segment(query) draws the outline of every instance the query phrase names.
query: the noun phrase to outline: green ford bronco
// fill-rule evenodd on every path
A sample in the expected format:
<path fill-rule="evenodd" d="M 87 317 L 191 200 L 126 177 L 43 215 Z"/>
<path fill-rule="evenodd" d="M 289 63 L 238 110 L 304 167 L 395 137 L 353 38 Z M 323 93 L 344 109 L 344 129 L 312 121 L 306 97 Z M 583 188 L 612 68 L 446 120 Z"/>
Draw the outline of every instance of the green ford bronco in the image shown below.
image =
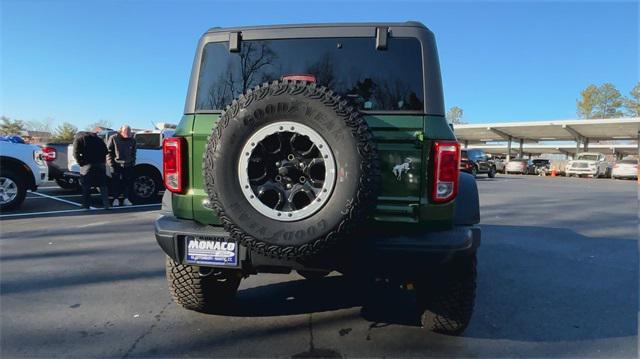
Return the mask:
<path fill-rule="evenodd" d="M 469 323 L 475 299 L 476 253 L 480 240 L 478 193 L 473 177 L 459 172 L 460 147 L 446 119 L 435 36 L 423 25 L 416 22 L 401 23 L 297 25 L 211 29 L 201 37 L 193 64 L 184 114 L 173 138 L 165 139 L 163 150 L 165 192 L 162 215 L 155 223 L 156 240 L 167 255 L 166 268 L 169 287 L 175 302 L 190 310 L 210 312 L 232 302 L 242 278 L 259 273 L 289 273 L 294 270 L 306 279 L 318 279 L 335 270 L 351 278 L 380 279 L 414 290 L 417 306 L 416 322 L 431 331 L 459 335 Z"/>

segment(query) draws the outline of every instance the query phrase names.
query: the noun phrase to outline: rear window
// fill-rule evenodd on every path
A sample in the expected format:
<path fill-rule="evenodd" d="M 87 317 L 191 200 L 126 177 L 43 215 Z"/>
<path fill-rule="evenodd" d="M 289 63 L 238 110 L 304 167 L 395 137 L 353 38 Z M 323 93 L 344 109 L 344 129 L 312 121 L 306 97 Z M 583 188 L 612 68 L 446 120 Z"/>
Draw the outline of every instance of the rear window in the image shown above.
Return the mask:
<path fill-rule="evenodd" d="M 257 85 L 267 81 L 277 80 L 286 75 L 299 74 L 310 74 L 315 76 L 318 84 L 329 88 L 348 100 L 359 110 L 372 111 L 423 111 L 423 90 L 422 53 L 419 41 L 414 38 L 389 38 L 387 51 L 376 50 L 374 38 L 319 38 L 315 39 L 294 39 L 242 41 L 240 52 L 228 52 L 228 42 L 207 43 L 203 51 L 196 98 L 196 111 L 207 111 L 224 109 L 236 97 Z"/>
<path fill-rule="evenodd" d="M 468 152 L 468 157 L 474 160 L 482 159 L 484 156 L 485 155 L 483 151 L 481 150 L 471 150 L 469 151 Z"/>
<path fill-rule="evenodd" d="M 157 133 L 139 133 L 134 136 L 136 143 L 136 147 L 139 149 L 156 149 L 161 147 L 161 143 L 160 141 L 161 135 Z"/>
<path fill-rule="evenodd" d="M 593 154 L 578 154 L 577 159 L 578 160 L 597 161 L 598 161 L 599 157 L 599 155 Z"/>

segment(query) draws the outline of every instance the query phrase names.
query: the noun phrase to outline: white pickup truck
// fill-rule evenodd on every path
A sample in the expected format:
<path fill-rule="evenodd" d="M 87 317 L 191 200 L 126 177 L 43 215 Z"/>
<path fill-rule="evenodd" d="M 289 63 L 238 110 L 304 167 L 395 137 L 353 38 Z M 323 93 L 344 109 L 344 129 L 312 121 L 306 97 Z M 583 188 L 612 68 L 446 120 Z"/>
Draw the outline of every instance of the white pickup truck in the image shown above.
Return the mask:
<path fill-rule="evenodd" d="M 44 159 L 42 149 L 36 145 L 19 143 L 4 141 L 0 141 L 0 211 L 13 209 L 21 205 L 25 199 L 27 190 L 35 191 L 40 184 L 47 179 L 48 173 L 48 169 Z"/>
<path fill-rule="evenodd" d="M 574 176 L 589 176 L 594 178 L 603 177 L 609 177 L 611 174 L 611 164 L 607 162 L 605 157 L 602 153 L 587 152 L 577 154 L 574 160 L 568 161 L 565 168 L 565 173 L 567 177 Z"/>
<path fill-rule="evenodd" d="M 174 129 L 163 129 L 161 130 L 140 131 L 133 134 L 137 144 L 136 163 L 134 169 L 134 178 L 131 191 L 132 196 L 131 200 L 135 203 L 142 203 L 153 200 L 157 195 L 160 190 L 164 188 L 162 178 L 163 163 L 162 162 L 162 144 L 164 139 L 168 137 L 172 137 L 175 131 Z M 64 174 L 68 177 L 80 178 L 80 167 L 77 163 L 73 154 L 73 145 L 69 145 L 68 152 L 68 167 L 69 171 Z M 112 131 L 104 131 L 98 134 L 105 141 L 116 132 Z"/>

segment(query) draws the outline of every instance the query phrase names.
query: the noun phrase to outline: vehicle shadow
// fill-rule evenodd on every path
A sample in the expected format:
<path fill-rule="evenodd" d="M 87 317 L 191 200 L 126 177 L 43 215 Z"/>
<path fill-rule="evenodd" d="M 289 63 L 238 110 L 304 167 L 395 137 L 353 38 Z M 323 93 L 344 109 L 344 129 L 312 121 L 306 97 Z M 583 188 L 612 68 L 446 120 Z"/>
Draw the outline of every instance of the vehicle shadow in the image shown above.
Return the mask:
<path fill-rule="evenodd" d="M 495 176 L 497 177 L 491 178 L 483 175 L 479 175 L 476 177 L 476 181 L 487 182 L 499 181 L 512 180 L 518 180 L 525 179 L 529 178 L 529 175 L 503 175 L 499 174 Z"/>
<path fill-rule="evenodd" d="M 234 302 L 227 310 L 219 314 L 246 317 L 282 316 L 322 312 L 357 307 L 361 307 L 361 313 L 364 318 L 370 321 L 409 325 L 418 325 L 416 320 L 415 299 L 412 293 L 384 284 L 377 285 L 362 281 L 352 277 L 338 275 L 316 280 L 309 280 L 303 279 L 249 288 L 239 291 Z"/>
<path fill-rule="evenodd" d="M 484 225 L 483 243 L 479 251 L 478 285 L 475 311 L 471 323 L 464 336 L 478 338 L 552 342 L 633 336 L 637 335 L 638 285 L 638 258 L 636 241 L 586 237 L 568 229 L 539 227 Z M 223 313 L 217 314 L 245 317 L 280 316 L 329 311 L 361 306 L 360 314 L 363 319 L 376 325 L 397 324 L 418 327 L 414 292 L 381 286 L 373 289 L 353 278 L 342 276 L 332 276 L 317 281 L 297 280 L 248 288 L 239 291 L 234 304 Z"/>

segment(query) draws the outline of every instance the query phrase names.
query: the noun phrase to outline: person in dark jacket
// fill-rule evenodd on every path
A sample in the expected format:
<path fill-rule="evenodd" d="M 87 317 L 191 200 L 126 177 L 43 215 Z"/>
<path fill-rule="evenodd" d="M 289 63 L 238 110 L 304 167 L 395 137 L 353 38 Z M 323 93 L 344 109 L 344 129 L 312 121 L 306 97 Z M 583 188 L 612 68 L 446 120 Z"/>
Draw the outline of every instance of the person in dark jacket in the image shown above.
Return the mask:
<path fill-rule="evenodd" d="M 98 128 L 91 132 L 82 132 L 75 136 L 73 147 L 74 149 L 74 157 L 80 166 L 80 170 L 83 196 L 83 207 L 89 210 L 91 202 L 91 187 L 99 187 L 104 209 L 110 209 L 108 194 L 106 168 L 105 164 L 106 160 L 107 150 L 106 146 L 103 140 L 97 136 Z"/>
<path fill-rule="evenodd" d="M 133 170 L 136 160 L 136 142 L 132 135 L 129 125 L 123 125 L 120 129 L 118 133 L 110 137 L 107 143 L 108 153 L 107 158 L 108 164 L 112 171 L 112 176 L 115 186 L 113 197 L 114 196 L 113 206 L 123 205 L 128 206 L 132 204 L 130 200 L 131 198 L 130 193 L 134 174 Z M 122 203 L 120 200 L 120 195 L 124 196 Z"/>

